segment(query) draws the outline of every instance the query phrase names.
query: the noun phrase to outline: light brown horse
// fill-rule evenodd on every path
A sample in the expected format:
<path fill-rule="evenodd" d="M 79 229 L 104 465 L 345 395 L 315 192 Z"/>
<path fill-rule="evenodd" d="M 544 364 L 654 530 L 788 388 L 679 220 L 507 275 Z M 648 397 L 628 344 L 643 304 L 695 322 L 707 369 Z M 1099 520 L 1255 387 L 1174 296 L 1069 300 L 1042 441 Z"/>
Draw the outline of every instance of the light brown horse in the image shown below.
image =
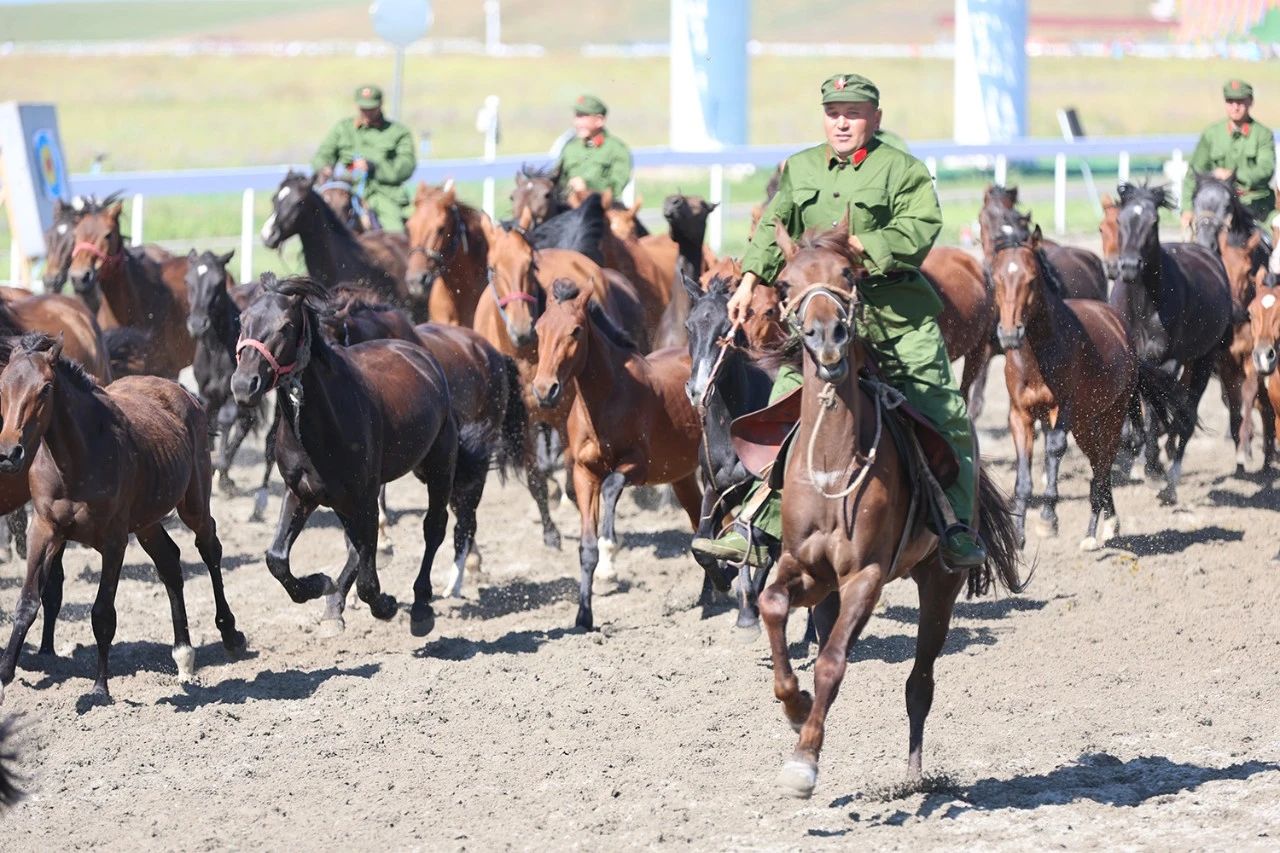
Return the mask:
<path fill-rule="evenodd" d="M 1280 347 L 1280 288 L 1266 284 L 1266 271 L 1259 271 L 1256 276 L 1257 296 L 1250 304 L 1248 310 L 1254 347 L 1250 357 L 1261 382 L 1265 383 L 1265 389 L 1273 419 L 1269 425 L 1264 422 L 1265 452 L 1269 455 L 1276 436 L 1280 431 L 1280 376 L 1278 354 Z"/>
<path fill-rule="evenodd" d="M 406 274 L 407 288 L 412 299 L 427 299 L 427 313 L 431 322 L 472 327 L 476 306 L 485 289 L 488 251 L 484 213 L 458 201 L 452 179 L 440 188 L 429 187 L 425 182 L 419 184 L 414 203 L 414 210 L 406 224 L 409 246 Z"/>
<path fill-rule="evenodd" d="M 1107 278 L 1114 283 L 1117 279 L 1120 250 L 1120 232 L 1119 217 L 1120 209 L 1110 194 L 1104 193 L 1101 198 L 1101 204 L 1103 211 L 1103 217 L 1099 225 L 1099 231 L 1101 246 L 1101 254 Z"/>
<path fill-rule="evenodd" d="M 1239 321 L 1235 325 L 1230 350 L 1230 357 L 1242 377 L 1240 393 L 1240 411 L 1231 413 L 1230 430 L 1237 438 L 1236 472 L 1243 475 L 1246 462 L 1252 459 L 1253 411 L 1255 407 L 1260 411 L 1263 427 L 1263 469 L 1269 468 L 1274 458 L 1274 416 L 1268 396 L 1260 391 L 1257 368 L 1253 359 L 1254 343 L 1248 309 L 1256 295 L 1256 281 L 1265 277 L 1265 267 L 1257 265 L 1257 253 L 1261 244 L 1261 234 L 1253 229 L 1241 245 L 1224 228 L 1218 235 L 1218 248 L 1232 293 L 1232 298 L 1239 310 Z"/>
<path fill-rule="evenodd" d="M 782 553 L 773 580 L 760 596 L 759 607 L 769 637 L 774 675 L 774 694 L 783 704 L 786 720 L 801 734 L 794 752 L 781 771 L 780 782 L 784 793 L 808 798 L 815 787 L 827 715 L 845 674 L 850 647 L 868 621 L 886 582 L 911 575 L 920 590 L 919 622 L 915 662 L 905 688 L 910 726 L 908 773 L 915 780 L 921 776 L 923 728 L 933 697 L 933 666 L 946 638 L 955 599 L 968 578 L 971 592 L 986 590 L 993 576 L 1013 592 L 1023 587 L 1017 571 L 1015 531 L 1008 506 L 984 473 L 980 473 L 978 524 L 991 557 L 986 567 L 963 574 L 946 572 L 937 558 L 937 537 L 912 509 L 910 478 L 895 441 L 880 439 L 882 408 L 857 381 L 866 357 L 853 325 L 859 293 L 846 282 L 856 281 L 861 264 L 848 247 L 848 222 L 842 222 L 830 231 L 808 235 L 796 244 L 780 226 L 777 240 L 787 262 L 778 277 L 790 286 L 789 304 L 802 330 L 804 354 L 801 418 L 792 451 L 785 462 Z M 814 694 L 802 692 L 792 667 L 784 628 L 791 608 L 819 606 L 839 608 L 814 665 Z"/>
<path fill-rule="evenodd" d="M 121 202 L 102 210 L 88 213 L 74 226 L 75 243 L 67 275 L 77 293 L 96 314 L 99 327 L 104 331 L 125 327 L 141 330 L 150 337 L 145 353 L 145 372 L 175 380 L 179 372 L 193 362 L 196 343 L 186 329 L 189 304 L 186 282 L 187 258 L 171 258 L 162 263 L 125 249 L 120 230 Z"/>
<path fill-rule="evenodd" d="M 600 249 L 604 268 L 616 271 L 634 287 L 644 310 L 646 339 L 654 339 L 662 321 L 663 312 L 673 295 L 669 276 L 663 272 L 650 254 L 641 246 L 636 216 L 640 208 L 639 201 L 630 209 L 616 204 L 611 190 L 606 189 L 601 195 L 601 203 L 608 226 L 600 237 Z M 569 206 L 577 209 L 592 193 L 584 190 L 568 195 Z M 620 233 L 631 233 L 620 237 Z"/>
<path fill-rule="evenodd" d="M 616 544 L 615 517 L 617 501 L 625 485 L 670 484 L 687 514 L 692 530 L 697 528 L 702 494 L 697 483 L 698 449 L 701 439 L 701 421 L 686 397 L 684 387 L 691 373 L 688 352 L 669 348 L 645 357 L 586 290 L 565 279 L 555 281 L 550 302 L 537 323 L 539 356 L 532 388 L 540 406 L 554 408 L 571 387 L 575 395 L 568 422 L 567 458 L 572 459 L 572 477 L 581 520 L 579 606 L 575 626 L 591 631 L 594 623 L 591 597 L 593 576 L 598 566 L 609 572 Z"/>
<path fill-rule="evenodd" d="M 29 335 L 14 348 L 0 378 L 3 424 L 0 430 L 0 472 L 13 473 L 32 459 L 29 476 L 35 519 L 31 530 L 27 573 L 16 612 L 12 636 L 0 665 L 0 683 L 11 683 L 22 642 L 35 617 L 40 595 L 66 542 L 77 540 L 102 554 L 101 579 L 91 615 L 99 660 L 94 693 L 108 698 L 108 657 L 116 626 L 115 593 L 131 532 L 154 562 L 169 595 L 174 631 L 173 657 L 183 681 L 193 678 L 195 658 L 188 631 L 179 548 L 164 529 L 163 521 L 173 509 L 195 535 L 196 546 L 210 573 L 216 606 L 215 621 L 227 650 L 237 651 L 245 645 L 223 593 L 221 573 L 222 548 L 210 509 L 211 475 L 207 420 L 198 399 L 175 383 L 158 377 L 126 377 L 103 389 L 76 364 L 63 358 L 60 342 L 43 335 Z"/>

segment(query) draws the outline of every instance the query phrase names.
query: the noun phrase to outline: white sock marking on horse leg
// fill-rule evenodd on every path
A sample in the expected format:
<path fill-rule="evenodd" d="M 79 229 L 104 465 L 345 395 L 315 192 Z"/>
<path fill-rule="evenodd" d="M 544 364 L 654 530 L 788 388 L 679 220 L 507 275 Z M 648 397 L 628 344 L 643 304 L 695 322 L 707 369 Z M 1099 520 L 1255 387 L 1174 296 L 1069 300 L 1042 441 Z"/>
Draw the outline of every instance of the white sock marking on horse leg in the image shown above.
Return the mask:
<path fill-rule="evenodd" d="M 1179 483 L 1182 470 L 1182 460 L 1178 459 L 1172 466 L 1169 471 L 1168 478 L 1168 483 L 1171 488 L 1176 488 Z"/>
<path fill-rule="evenodd" d="M 1101 541 L 1104 545 L 1120 533 L 1120 524 L 1117 516 L 1112 516 L 1103 518 Z"/>
<path fill-rule="evenodd" d="M 613 557 L 616 551 L 616 544 L 613 540 L 601 538 L 598 542 L 598 550 L 599 556 L 595 576 L 607 580 L 616 578 L 616 572 L 613 562 Z"/>
<path fill-rule="evenodd" d="M 187 682 L 193 680 L 195 665 L 195 651 L 190 645 L 182 645 L 172 648 L 172 656 L 177 668 L 180 681 Z"/>
<path fill-rule="evenodd" d="M 466 554 L 465 553 L 456 557 L 449 570 L 450 574 L 446 578 L 444 587 L 445 593 L 445 597 L 450 597 L 455 598 L 460 597 L 464 578 L 464 573 Z"/>

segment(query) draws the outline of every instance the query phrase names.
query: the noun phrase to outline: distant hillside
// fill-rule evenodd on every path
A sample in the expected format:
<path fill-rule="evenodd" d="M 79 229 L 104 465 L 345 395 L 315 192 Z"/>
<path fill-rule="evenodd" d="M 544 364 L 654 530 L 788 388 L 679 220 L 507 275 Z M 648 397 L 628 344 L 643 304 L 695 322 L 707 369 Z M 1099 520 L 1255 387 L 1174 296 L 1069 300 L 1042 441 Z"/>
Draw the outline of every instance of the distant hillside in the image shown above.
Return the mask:
<path fill-rule="evenodd" d="M 0 41 L 229 38 L 243 40 L 313 40 L 373 38 L 366 0 L 184 0 L 180 2 L 109 2 L 0 5 Z M 752 36 L 760 40 L 806 42 L 820 41 L 929 43 L 950 38 L 953 0 L 794 0 L 784 3 L 752 1 Z M 585 43 L 653 42 L 666 40 L 669 23 L 669 3 L 658 0 L 502 0 L 503 40 L 514 43 L 537 43 L 553 50 L 573 50 Z M 1148 0 L 1034 0 L 1032 37 L 1052 40 L 1143 36 L 1161 38 L 1162 28 L 1134 33 L 1124 22 L 1149 21 Z M 436 0 L 434 37 L 482 39 L 484 26 L 481 0 Z"/>

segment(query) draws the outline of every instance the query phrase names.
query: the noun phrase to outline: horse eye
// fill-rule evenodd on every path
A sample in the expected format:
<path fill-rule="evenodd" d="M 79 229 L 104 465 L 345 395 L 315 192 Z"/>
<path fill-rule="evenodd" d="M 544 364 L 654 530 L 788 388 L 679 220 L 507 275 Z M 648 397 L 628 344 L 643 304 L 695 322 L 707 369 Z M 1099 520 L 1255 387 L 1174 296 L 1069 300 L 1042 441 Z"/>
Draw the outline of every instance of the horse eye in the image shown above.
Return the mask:
<path fill-rule="evenodd" d="M 575 340 L 577 340 L 581 337 L 582 327 L 580 326 L 575 326 L 570 333 L 570 337 Z"/>
<path fill-rule="evenodd" d="M 39 396 L 42 397 L 46 397 L 53 391 L 53 387 L 52 383 L 47 383 L 40 389 Z"/>

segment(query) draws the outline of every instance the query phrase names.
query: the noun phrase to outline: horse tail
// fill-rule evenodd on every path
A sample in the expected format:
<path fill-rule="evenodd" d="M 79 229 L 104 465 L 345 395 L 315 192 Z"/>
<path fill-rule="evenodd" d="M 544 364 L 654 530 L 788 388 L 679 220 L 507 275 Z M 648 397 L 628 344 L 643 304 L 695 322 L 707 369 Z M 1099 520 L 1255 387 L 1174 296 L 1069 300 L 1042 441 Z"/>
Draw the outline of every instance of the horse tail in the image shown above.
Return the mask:
<path fill-rule="evenodd" d="M 10 807 L 14 805 L 22 798 L 23 794 L 17 783 L 17 776 L 12 768 L 11 763 L 15 761 L 17 757 L 16 751 L 5 745 L 12 742 L 13 728 L 13 717 L 0 724 L 0 807 Z"/>
<path fill-rule="evenodd" d="M 151 337 L 150 332 L 134 327 L 124 326 L 103 331 L 103 340 L 108 356 L 112 377 L 117 378 L 130 375 L 144 375 L 146 371 L 146 354 L 150 351 Z"/>
<path fill-rule="evenodd" d="M 1141 419 L 1137 404 L 1138 399 L 1145 406 L 1159 433 L 1176 435 L 1189 434 L 1199 426 L 1197 415 L 1186 391 L 1173 375 L 1148 362 L 1140 359 L 1137 365 L 1137 379 L 1133 399 L 1130 405 L 1130 418 L 1138 410 L 1139 416 L 1134 426 L 1141 429 Z"/>
<path fill-rule="evenodd" d="M 1021 593 L 1031 580 L 1031 573 L 1024 579 L 1019 574 L 1019 538 L 1008 499 L 979 463 L 978 508 L 982 539 L 989 557 L 983 566 L 969 571 L 968 592 L 969 597 L 986 594 L 990 589 L 993 580 L 1002 588 L 1011 593 Z"/>
<path fill-rule="evenodd" d="M 505 478 L 508 468 L 513 468 L 518 471 L 522 469 L 521 461 L 524 457 L 529 423 L 528 414 L 524 398 L 521 380 L 516 363 L 511 357 L 503 355 L 502 360 L 506 388 L 505 392 L 506 404 L 501 433 L 501 440 L 496 458 L 498 470 Z"/>

